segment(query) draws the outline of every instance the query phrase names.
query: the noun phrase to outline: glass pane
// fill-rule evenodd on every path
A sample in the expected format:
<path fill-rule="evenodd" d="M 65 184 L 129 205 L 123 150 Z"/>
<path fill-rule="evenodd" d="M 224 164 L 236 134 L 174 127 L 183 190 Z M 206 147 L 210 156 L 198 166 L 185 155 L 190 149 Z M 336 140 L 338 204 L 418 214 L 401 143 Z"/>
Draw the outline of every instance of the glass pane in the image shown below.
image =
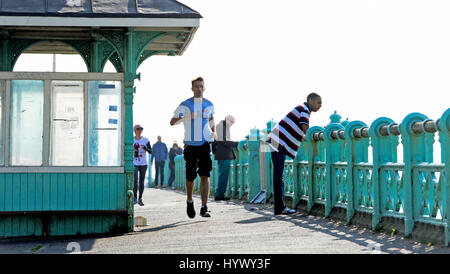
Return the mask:
<path fill-rule="evenodd" d="M 52 109 L 51 138 L 50 165 L 57 166 L 82 166 L 83 164 L 84 115 L 83 96 L 83 81 L 52 81 L 51 87 L 52 93 Z"/>
<path fill-rule="evenodd" d="M 89 166 L 121 166 L 122 145 L 121 124 L 121 81 L 89 81 L 88 116 L 88 127 L 89 131 L 88 152 L 88 162 Z"/>
<path fill-rule="evenodd" d="M 10 130 L 10 153 L 11 165 L 34 166 L 38 166 L 42 164 L 43 128 L 43 110 L 44 88 L 44 82 L 39 80 L 13 80 L 11 83 L 11 97 Z"/>
<path fill-rule="evenodd" d="M 4 122 L 4 115 L 3 113 L 4 109 L 3 104 L 4 106 L 5 86 L 5 82 L 4 80 L 0 80 L 0 166 L 3 165 L 4 165 L 4 137 L 3 139 L 5 123 Z"/>

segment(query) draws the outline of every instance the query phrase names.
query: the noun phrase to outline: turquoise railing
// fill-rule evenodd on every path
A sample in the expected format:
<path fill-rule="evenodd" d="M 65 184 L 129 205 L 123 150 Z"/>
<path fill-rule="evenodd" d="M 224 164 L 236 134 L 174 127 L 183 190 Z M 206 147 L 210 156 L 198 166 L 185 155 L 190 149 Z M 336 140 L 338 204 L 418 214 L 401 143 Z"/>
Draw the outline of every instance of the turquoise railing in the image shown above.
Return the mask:
<path fill-rule="evenodd" d="M 340 124 L 335 114 L 331 116 L 332 121 L 324 127 L 314 126 L 307 131 L 306 141 L 302 142 L 296 159 L 286 159 L 284 172 L 285 188 L 285 196 L 291 198 L 294 207 L 302 203 L 309 214 L 313 208 L 321 208 L 323 215 L 328 218 L 334 209 L 344 210 L 347 223 L 351 223 L 357 212 L 370 215 L 370 226 L 375 230 L 385 217 L 396 218 L 404 222 L 404 235 L 408 236 L 412 234 L 416 224 L 421 223 L 443 228 L 445 235 L 445 245 L 450 243 L 450 210 L 446 205 L 450 203 L 450 196 L 448 176 L 450 172 L 450 109 L 447 109 L 441 117 L 435 121 L 419 113 L 411 113 L 398 124 L 386 117 L 377 118 L 370 126 L 360 121 L 345 121 Z M 250 200 L 264 188 L 267 202 L 272 195 L 272 166 L 270 154 L 263 142 L 275 123 L 271 120 L 263 130 L 252 129 L 246 139 L 240 141 L 236 152 L 237 158 L 232 164 L 227 193 L 234 198 Z M 181 155 L 176 157 L 176 188 L 184 190 L 185 180 L 184 159 Z M 433 157 L 436 134 L 441 154 L 441 163 L 435 163 Z M 214 164 L 211 190 L 213 193 L 217 182 L 216 164 Z M 403 162 L 397 161 L 397 153 L 401 149 L 403 156 Z"/>

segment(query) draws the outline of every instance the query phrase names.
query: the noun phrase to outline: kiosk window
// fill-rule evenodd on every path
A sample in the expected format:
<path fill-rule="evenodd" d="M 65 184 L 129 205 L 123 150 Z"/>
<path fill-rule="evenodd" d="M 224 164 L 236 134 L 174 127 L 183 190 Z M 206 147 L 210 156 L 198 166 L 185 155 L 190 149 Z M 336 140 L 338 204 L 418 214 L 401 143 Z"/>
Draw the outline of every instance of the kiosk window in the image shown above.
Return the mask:
<path fill-rule="evenodd" d="M 83 81 L 52 81 L 51 88 L 52 93 L 51 106 L 51 135 L 50 158 L 50 165 L 55 166 L 83 166 L 83 161 L 84 119 L 83 90 Z"/>
<path fill-rule="evenodd" d="M 121 157 L 122 153 L 121 114 L 121 82 L 117 81 L 90 81 L 88 85 L 88 140 L 88 166 L 120 166 L 122 161 Z"/>
<path fill-rule="evenodd" d="M 38 80 L 11 80 L 11 87 L 10 120 L 10 160 L 12 165 L 25 166 L 38 166 L 42 165 L 43 129 L 43 113 L 44 91 L 44 81 Z"/>

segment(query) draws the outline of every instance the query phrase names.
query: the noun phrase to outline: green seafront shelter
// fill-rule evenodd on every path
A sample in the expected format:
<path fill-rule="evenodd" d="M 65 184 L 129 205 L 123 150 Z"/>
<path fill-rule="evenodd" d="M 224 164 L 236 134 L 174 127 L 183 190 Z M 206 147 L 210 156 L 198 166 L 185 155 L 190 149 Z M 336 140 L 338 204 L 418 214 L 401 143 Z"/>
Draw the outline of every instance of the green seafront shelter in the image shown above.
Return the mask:
<path fill-rule="evenodd" d="M 181 56 L 192 40 L 202 18 L 198 12 L 174 0 L 0 0 L 0 237 L 76 235 L 131 232 L 134 226 L 133 203 L 133 107 L 134 81 L 141 78 L 137 70 L 142 62 L 154 55 Z M 22 53 L 79 54 L 85 62 L 88 72 L 14 72 L 15 63 Z M 115 68 L 117 73 L 104 73 L 103 69 L 108 60 Z"/>

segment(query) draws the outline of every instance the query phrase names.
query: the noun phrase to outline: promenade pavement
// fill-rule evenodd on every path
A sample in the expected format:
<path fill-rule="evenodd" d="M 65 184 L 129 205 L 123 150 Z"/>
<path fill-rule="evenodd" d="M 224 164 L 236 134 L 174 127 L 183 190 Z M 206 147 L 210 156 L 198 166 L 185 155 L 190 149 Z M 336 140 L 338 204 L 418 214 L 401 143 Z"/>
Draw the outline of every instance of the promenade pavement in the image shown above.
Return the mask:
<path fill-rule="evenodd" d="M 212 218 L 199 217 L 200 197 L 195 195 L 194 200 L 197 213 L 195 219 L 189 219 L 186 214 L 186 198 L 184 192 L 166 189 L 145 188 L 144 206 L 135 205 L 135 216 L 147 217 L 147 226 L 135 228 L 135 232 L 111 236 L 55 238 L 0 239 L 0 254 L 11 253 L 71 253 L 79 246 L 81 253 L 134 253 L 167 254 L 265 254 L 288 253 L 302 254 L 306 253 L 323 254 L 366 254 L 389 253 L 399 254 L 422 253 L 450 253 L 450 248 L 430 246 L 397 236 L 375 233 L 369 230 L 348 226 L 331 220 L 297 213 L 289 216 L 279 215 L 274 217 L 271 205 L 256 205 L 237 200 L 215 202 L 211 197 L 208 205 Z"/>

